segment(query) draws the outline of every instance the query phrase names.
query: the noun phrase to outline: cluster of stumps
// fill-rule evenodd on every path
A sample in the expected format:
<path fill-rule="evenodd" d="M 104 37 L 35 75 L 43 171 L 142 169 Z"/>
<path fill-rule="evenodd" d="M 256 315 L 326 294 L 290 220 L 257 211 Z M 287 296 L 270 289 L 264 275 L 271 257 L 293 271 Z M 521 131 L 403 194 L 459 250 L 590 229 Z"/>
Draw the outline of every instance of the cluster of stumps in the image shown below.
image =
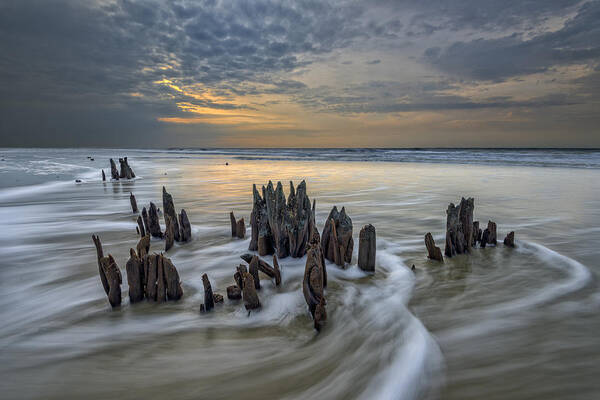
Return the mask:
<path fill-rule="evenodd" d="M 462 198 L 460 204 L 456 207 L 452 202 L 447 208 L 446 239 L 444 254 L 448 257 L 452 257 L 458 254 L 463 254 L 468 253 L 479 243 L 480 247 L 484 248 L 488 245 L 497 246 L 497 228 L 496 223 L 492 221 L 488 221 L 487 227 L 483 230 L 479 227 L 479 221 L 473 221 L 474 202 L 474 198 Z M 424 238 L 426 247 L 428 252 L 428 258 L 437 261 L 443 262 L 443 256 L 440 248 L 435 245 L 435 242 L 431 233 L 427 233 Z M 514 236 L 514 231 L 510 231 L 506 236 L 503 242 L 507 247 L 515 247 Z"/>
<path fill-rule="evenodd" d="M 120 172 L 117 168 L 116 164 L 112 158 L 110 160 L 111 175 L 111 179 L 115 180 L 124 179 L 132 179 L 136 177 L 135 173 L 128 163 L 127 157 L 123 157 L 118 159 L 120 166 Z M 102 180 L 106 182 L 106 176 L 104 170 L 102 170 Z"/>
<path fill-rule="evenodd" d="M 165 226 L 165 232 L 162 232 L 159 220 L 159 210 L 152 201 L 149 205 L 149 212 L 144 206 L 140 215 L 138 215 L 136 232 L 142 237 L 148 234 L 156 238 L 165 239 L 165 251 L 167 251 L 173 246 L 174 242 L 188 242 L 191 238 L 191 226 L 186 212 L 183 208 L 179 214 L 176 213 L 172 197 L 165 189 L 164 185 L 162 189 L 163 211 Z M 137 203 L 134 195 L 131 192 L 130 197 L 131 206 L 134 213 L 138 213 Z"/>
<path fill-rule="evenodd" d="M 327 317 L 324 289 L 327 285 L 326 259 L 341 267 L 351 262 L 354 244 L 352 236 L 352 220 L 347 214 L 344 207 L 340 211 L 334 206 L 327 219 L 321 235 L 318 231 L 315 222 L 315 202 L 311 203 L 307 193 L 305 180 L 295 188 L 291 181 L 289 194 L 286 200 L 281 181 L 275 187 L 272 182 L 262 188 L 262 195 L 253 185 L 253 207 L 250 220 L 251 232 L 249 250 L 258 252 L 258 255 L 245 254 L 240 257 L 248 263 L 248 267 L 242 264 L 237 267 L 234 276 L 235 285 L 227 287 L 228 298 L 233 299 L 243 298 L 246 309 L 251 310 L 261 307 L 257 292 L 260 288 L 259 271 L 273 279 L 276 286 L 281 284 L 281 272 L 278 260 L 290 256 L 296 258 L 307 256 L 302 287 L 305 299 L 314 321 L 315 329 L 320 330 Z M 376 234 L 373 225 L 367 225 L 360 231 L 358 265 L 363 270 L 373 272 L 375 267 Z M 245 238 L 245 226 L 243 218 L 237 221 L 232 211 L 230 215 L 232 237 Z M 273 255 L 273 266 L 259 257 Z"/>
<path fill-rule="evenodd" d="M 166 230 L 162 232 L 159 221 L 159 210 L 154 203 L 150 202 L 148 214 L 145 206 L 137 219 L 136 231 L 141 237 L 135 249 L 130 248 L 130 257 L 126 264 L 126 269 L 130 302 L 135 303 L 144 299 L 157 302 L 176 301 L 182 298 L 183 292 L 178 272 L 171 260 L 162 254 L 150 254 L 150 237 L 165 239 L 165 253 L 173 246 L 173 241 L 186 242 L 191 240 L 191 226 L 184 208 L 177 217 L 172 197 L 163 186 L 162 197 Z M 117 307 L 121 305 L 122 299 L 121 291 L 122 277 L 119 267 L 112 255 L 104 256 L 101 242 L 99 236 L 91 235 L 96 248 L 99 273 L 104 290 L 112 307 Z M 139 214 L 135 196 L 131 192 L 130 197 L 131 208 L 134 214 Z M 126 156 L 121 163 L 122 168 L 129 168 Z M 112 159 L 110 164 L 114 166 Z"/>
<path fill-rule="evenodd" d="M 330 212 L 320 235 L 315 222 L 316 201 L 310 202 L 304 180 L 296 188 L 290 181 L 290 192 L 286 199 L 281 181 L 275 187 L 271 181 L 260 192 L 253 185 L 253 207 L 250 219 L 251 235 L 249 249 L 259 254 L 244 253 L 241 257 L 247 264 L 237 266 L 233 274 L 234 284 L 227 287 L 227 299 L 242 300 L 248 312 L 262 307 L 258 293 L 261 288 L 259 272 L 269 277 L 277 287 L 283 282 L 278 260 L 289 256 L 296 258 L 307 256 L 302 286 L 303 295 L 313 318 L 315 329 L 320 330 L 327 319 L 325 291 L 327 284 L 326 259 L 343 268 L 351 262 L 354 246 L 352 221 L 343 207 L 340 212 L 335 205 Z M 160 210 L 150 201 L 149 211 L 144 207 L 137 219 L 137 232 L 141 237 L 135 250 L 130 248 L 130 257 L 126 265 L 130 302 L 135 303 L 144 299 L 157 302 L 176 301 L 182 298 L 183 291 L 177 270 L 170 259 L 161 254 L 149 254 L 150 236 L 165 240 L 165 252 L 172 247 L 174 241 L 187 243 L 191 238 L 191 227 L 185 209 L 176 215 L 172 197 L 163 186 L 162 197 L 166 230 L 162 232 L 159 221 Z M 496 223 L 490 221 L 483 231 L 477 221 L 473 221 L 474 198 L 462 199 L 459 205 L 450 204 L 447 211 L 445 256 L 469 253 L 474 246 L 497 245 Z M 121 273 L 114 259 L 110 254 L 105 258 L 99 237 L 92 235 L 96 248 L 100 278 L 111 305 L 115 308 L 121 304 Z M 361 229 L 359 237 L 358 267 L 365 271 L 375 272 L 376 236 L 375 228 L 369 224 Z M 200 312 L 208 312 L 225 300 L 221 294 L 214 293 L 207 274 L 203 274 L 204 302 L 200 307 Z M 442 262 L 444 258 L 430 232 L 424 236 L 429 258 Z M 243 218 L 237 220 L 231 211 L 231 236 L 242 239 L 246 236 L 246 226 Z M 121 161 L 121 174 L 111 158 L 113 179 L 135 177 L 125 158 Z M 514 247 L 514 232 L 509 232 L 503 241 L 506 246 Z M 130 194 L 132 212 L 138 213 L 137 203 L 134 195 Z M 272 265 L 260 258 L 272 254 Z"/>

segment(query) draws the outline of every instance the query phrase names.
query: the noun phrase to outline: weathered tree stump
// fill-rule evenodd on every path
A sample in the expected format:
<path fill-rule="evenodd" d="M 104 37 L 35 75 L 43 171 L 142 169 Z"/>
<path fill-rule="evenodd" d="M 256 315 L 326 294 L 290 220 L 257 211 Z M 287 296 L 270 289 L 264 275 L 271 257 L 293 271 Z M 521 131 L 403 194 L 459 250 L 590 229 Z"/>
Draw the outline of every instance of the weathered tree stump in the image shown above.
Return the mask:
<path fill-rule="evenodd" d="M 142 259 L 148 255 L 149 254 L 150 244 L 150 235 L 146 235 L 140 239 L 137 244 L 136 248 L 138 257 Z"/>
<path fill-rule="evenodd" d="M 133 213 L 138 213 L 138 209 L 136 199 L 134 195 L 130 192 L 130 201 Z"/>
<path fill-rule="evenodd" d="M 108 296 L 109 302 L 113 308 L 120 306 L 122 298 L 121 297 L 121 288 L 122 278 L 121 273 L 113 257 L 109 253 L 108 257 L 103 257 L 100 259 L 100 263 L 108 284 Z"/>
<path fill-rule="evenodd" d="M 163 202 L 163 211 L 166 225 L 167 216 L 171 218 L 171 222 L 173 225 L 174 240 L 178 242 L 180 241 L 180 228 L 178 222 L 177 215 L 175 211 L 173 200 L 172 196 L 167 192 L 165 187 L 163 186 L 162 196 Z"/>
<path fill-rule="evenodd" d="M 166 284 L 164 276 L 164 258 L 162 254 L 158 256 L 157 261 L 158 266 L 157 273 L 157 297 L 156 299 L 158 303 L 166 302 L 167 298 L 166 291 Z"/>
<path fill-rule="evenodd" d="M 163 270 L 166 287 L 167 299 L 170 301 L 176 301 L 180 300 L 183 296 L 183 290 L 181 284 L 179 275 L 177 270 L 171 260 L 167 257 L 161 256 L 162 260 Z"/>
<path fill-rule="evenodd" d="M 111 157 L 110 161 L 111 171 L 111 178 L 115 180 L 119 180 L 119 172 L 113 159 Z"/>
<path fill-rule="evenodd" d="M 137 230 L 141 237 L 145 236 L 146 234 L 142 218 L 140 215 L 138 215 L 137 220 Z"/>
<path fill-rule="evenodd" d="M 142 219 L 145 229 L 145 233 L 150 234 L 149 223 L 149 218 L 148 213 L 145 207 L 143 207 L 142 212 Z"/>
<path fill-rule="evenodd" d="M 131 179 L 135 177 L 135 175 L 133 171 L 129 165 L 126 157 L 123 158 L 119 158 L 120 168 L 120 172 L 119 177 L 122 178 Z M 111 166 L 112 168 L 112 163 Z"/>
<path fill-rule="evenodd" d="M 169 250 L 173 245 L 174 241 L 175 228 L 173 223 L 173 219 L 169 216 L 165 214 L 165 220 L 166 224 L 165 231 L 165 252 Z"/>
<path fill-rule="evenodd" d="M 146 278 L 146 296 L 147 300 L 152 301 L 156 301 L 158 289 L 157 290 L 158 270 L 158 254 L 152 254 L 147 256 L 147 273 L 145 274 Z"/>
<path fill-rule="evenodd" d="M 230 212 L 230 217 L 231 229 L 232 237 L 236 237 L 241 239 L 245 238 L 246 230 L 244 219 L 245 218 L 242 218 L 236 222 L 236 218 L 233 212 L 234 211 Z"/>
<path fill-rule="evenodd" d="M 131 248 L 130 251 L 130 257 L 126 264 L 127 282 L 128 280 L 130 302 L 135 303 L 143 300 L 144 296 L 144 288 L 143 281 L 144 276 L 143 263 L 141 259 L 137 256 L 135 250 Z"/>
<path fill-rule="evenodd" d="M 316 259 L 320 259 L 319 266 L 322 270 L 323 280 L 323 287 L 327 287 L 327 271 L 324 253 L 321 243 L 321 239 L 316 225 L 314 225 L 313 228 L 312 233 L 310 237 L 308 249 L 317 253 L 313 255 Z"/>
<path fill-rule="evenodd" d="M 180 236 L 180 240 L 183 242 L 187 242 L 187 241 L 191 240 L 191 225 L 188 218 L 186 211 L 183 209 L 181 209 L 181 213 L 179 215 L 179 224 L 181 232 Z"/>
<path fill-rule="evenodd" d="M 244 219 L 243 217 L 237 222 L 236 227 L 236 234 L 237 238 L 241 239 L 245 238 L 246 229 L 244 221 Z"/>
<path fill-rule="evenodd" d="M 483 231 L 481 243 L 481 247 L 485 249 L 486 245 L 491 244 L 495 246 L 497 243 L 497 227 L 495 222 L 489 221 L 488 222 L 487 228 Z"/>
<path fill-rule="evenodd" d="M 203 284 L 204 288 L 204 311 L 208 312 L 214 308 L 214 299 L 211 285 L 209 280 L 207 274 L 203 274 L 202 277 Z"/>
<path fill-rule="evenodd" d="M 266 190 L 264 185 L 262 189 L 263 196 L 262 199 L 256 188 L 256 185 L 253 185 L 253 210 L 251 216 L 252 239 L 248 250 L 257 250 L 259 255 L 262 256 L 269 254 L 273 254 L 274 250 L 273 245 L 273 235 L 269 223 L 266 205 L 266 203 L 264 199 Z"/>
<path fill-rule="evenodd" d="M 314 321 L 314 327 L 319 332 L 326 319 L 326 312 L 325 307 L 326 303 L 324 295 L 325 279 L 325 267 L 321 253 L 321 247 L 315 239 L 319 234 L 310 236 L 312 241 L 307 252 L 307 258 L 303 282 L 303 291 L 304 297 Z"/>
<path fill-rule="evenodd" d="M 507 234 L 503 242 L 504 244 L 505 245 L 509 247 L 515 247 L 514 238 L 514 231 L 511 231 L 511 232 Z"/>
<path fill-rule="evenodd" d="M 108 296 L 109 290 L 109 285 L 105 274 L 100 261 L 104 256 L 101 242 L 98 236 L 92 234 L 92 239 L 94 244 L 96 248 L 97 256 L 97 261 L 100 279 L 105 292 Z"/>
<path fill-rule="evenodd" d="M 163 234 L 159 222 L 159 218 L 157 209 L 154 203 L 150 202 L 150 208 L 148 218 L 149 216 L 149 225 L 148 230 L 153 237 L 163 238 Z"/>
<path fill-rule="evenodd" d="M 310 201 L 307 193 L 306 182 L 303 180 L 294 192 L 293 182 L 290 181 L 290 192 L 288 197 L 284 222 L 288 238 L 288 242 L 289 253 L 292 257 L 297 258 L 304 256 L 309 240 L 309 236 L 311 232 L 311 222 L 313 219 L 313 214 Z"/>
<path fill-rule="evenodd" d="M 254 184 L 253 189 L 253 209 L 250 222 L 252 233 L 249 250 L 258 250 L 260 257 L 275 252 L 280 259 L 289 255 L 293 257 L 301 257 L 305 254 L 309 236 L 311 221 L 313 217 L 309 199 L 306 193 L 306 184 L 303 180 L 295 190 L 292 182 L 290 182 L 290 193 L 286 201 L 281 182 L 277 183 L 276 190 L 271 180 L 266 187 L 262 187 L 262 198 Z"/>
<path fill-rule="evenodd" d="M 258 256 L 254 255 L 256 256 L 253 256 L 249 264 L 249 265 L 248 269 L 250 274 L 252 275 L 255 287 L 256 290 L 260 290 L 260 281 L 258 272 L 259 260 Z"/>
<path fill-rule="evenodd" d="M 434 260 L 438 261 L 443 262 L 443 258 L 442 253 L 439 247 L 435 246 L 435 242 L 430 232 L 425 235 L 425 243 L 428 253 L 428 258 Z"/>
<path fill-rule="evenodd" d="M 247 271 L 246 267 L 242 264 L 240 264 L 237 268 L 235 273 L 234 274 L 234 279 L 240 289 L 243 289 L 244 285 L 243 279 L 244 275 Z"/>
<path fill-rule="evenodd" d="M 232 285 L 227 287 L 227 295 L 228 299 L 233 300 L 238 300 L 242 298 L 242 296 L 241 289 L 236 285 Z"/>
<path fill-rule="evenodd" d="M 243 278 L 243 284 L 242 295 L 244 303 L 246 310 L 251 310 L 256 309 L 261 307 L 260 301 L 257 293 L 255 287 L 254 279 L 250 273 L 243 271 L 242 280 Z"/>
<path fill-rule="evenodd" d="M 233 211 L 230 212 L 231 234 L 232 237 L 236 237 L 237 235 L 237 226 L 236 219 L 233 212 Z"/>
<path fill-rule="evenodd" d="M 445 255 L 451 257 L 457 254 L 462 254 L 470 251 L 473 239 L 473 222 L 474 198 L 467 199 L 462 198 L 458 207 L 452 203 L 448 206 L 447 213 L 446 240 Z"/>
<path fill-rule="evenodd" d="M 352 219 L 347 215 L 344 206 L 339 213 L 335 205 L 329 215 L 325 224 L 321 238 L 321 245 L 326 259 L 330 260 L 339 266 L 343 266 L 351 261 L 353 249 L 352 226 Z"/>
<path fill-rule="evenodd" d="M 372 272 L 375 270 L 376 249 L 376 229 L 370 224 L 363 226 L 360 232 L 359 237 L 358 265 L 362 270 Z"/>

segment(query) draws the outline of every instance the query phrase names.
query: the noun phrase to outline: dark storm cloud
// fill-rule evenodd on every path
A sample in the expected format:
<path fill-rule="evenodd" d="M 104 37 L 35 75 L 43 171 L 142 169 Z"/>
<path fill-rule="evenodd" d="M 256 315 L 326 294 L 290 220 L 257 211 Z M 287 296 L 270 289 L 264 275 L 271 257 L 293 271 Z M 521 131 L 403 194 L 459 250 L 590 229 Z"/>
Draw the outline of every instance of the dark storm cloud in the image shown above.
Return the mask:
<path fill-rule="evenodd" d="M 369 113 L 389 113 L 427 111 L 462 110 L 471 110 L 497 108 L 519 108 L 523 107 L 532 108 L 575 105 L 584 100 L 565 94 L 554 94 L 535 97 L 528 100 L 516 100 L 508 96 L 495 96 L 477 100 L 464 96 L 448 94 L 448 90 L 460 88 L 456 83 L 441 80 L 424 83 L 400 84 L 390 81 L 372 81 L 365 84 L 348 86 L 342 91 L 329 87 L 321 87 L 314 90 L 305 92 L 298 101 L 308 107 L 323 111 L 344 114 Z"/>
<path fill-rule="evenodd" d="M 457 42 L 443 50 L 438 47 L 429 48 L 423 53 L 426 61 L 453 75 L 470 79 L 497 80 L 520 75 L 542 72 L 556 65 L 565 65 L 586 62 L 598 62 L 600 58 L 600 0 L 584 4 L 573 19 L 567 21 L 563 27 L 557 31 L 541 34 L 529 39 L 517 33 L 495 39 L 478 39 L 467 42 Z"/>
<path fill-rule="evenodd" d="M 414 35 L 427 35 L 442 29 L 458 30 L 469 29 L 481 31 L 512 29 L 517 27 L 526 28 L 532 28 L 551 17 L 558 15 L 564 15 L 566 11 L 582 3 L 580 0 L 460 0 L 446 1 L 442 0 L 381 0 L 377 2 L 398 12 L 413 12 L 406 29 Z"/>

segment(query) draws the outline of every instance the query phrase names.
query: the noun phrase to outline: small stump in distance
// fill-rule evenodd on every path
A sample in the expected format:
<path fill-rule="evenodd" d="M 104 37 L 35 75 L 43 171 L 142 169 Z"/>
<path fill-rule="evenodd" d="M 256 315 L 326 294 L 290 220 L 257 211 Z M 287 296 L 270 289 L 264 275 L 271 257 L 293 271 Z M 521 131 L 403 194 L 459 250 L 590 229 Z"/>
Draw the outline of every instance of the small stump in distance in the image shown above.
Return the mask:
<path fill-rule="evenodd" d="M 507 234 L 503 242 L 505 246 L 512 247 L 514 248 L 515 247 L 514 238 L 514 231 L 511 231 L 511 232 Z"/>

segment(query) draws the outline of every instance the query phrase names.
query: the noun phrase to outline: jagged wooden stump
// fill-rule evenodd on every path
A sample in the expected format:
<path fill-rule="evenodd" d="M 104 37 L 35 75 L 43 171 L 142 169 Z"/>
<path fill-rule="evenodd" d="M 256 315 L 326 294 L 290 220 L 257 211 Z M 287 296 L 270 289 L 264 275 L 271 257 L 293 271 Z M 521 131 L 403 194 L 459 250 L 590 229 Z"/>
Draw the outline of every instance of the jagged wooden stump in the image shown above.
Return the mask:
<path fill-rule="evenodd" d="M 376 230 L 370 223 L 361 229 L 359 236 L 359 242 L 358 265 L 362 270 L 372 272 L 375 270 L 376 249 Z"/>
<path fill-rule="evenodd" d="M 428 258 L 434 260 L 438 261 L 443 262 L 443 258 L 442 253 L 440 248 L 435 245 L 435 242 L 430 232 L 425 235 L 425 243 L 428 253 Z"/>
<path fill-rule="evenodd" d="M 503 242 L 504 244 L 505 245 L 509 247 L 515 247 L 514 238 L 514 231 L 511 231 L 511 232 L 507 234 Z"/>
<path fill-rule="evenodd" d="M 191 240 L 191 225 L 188 218 L 186 211 L 182 209 L 180 214 L 179 215 L 179 224 L 181 231 L 180 239 L 182 242 L 186 242 L 190 240 Z"/>
<path fill-rule="evenodd" d="M 165 225 L 167 221 L 167 217 L 171 217 L 171 222 L 173 225 L 173 235 L 174 233 L 173 239 L 178 242 L 180 241 L 180 229 L 174 205 L 172 196 L 167 192 L 165 187 L 163 185 L 162 192 L 163 210 L 165 222 Z"/>
<path fill-rule="evenodd" d="M 130 191 L 130 201 L 133 213 L 138 213 L 138 208 L 135 196 Z"/>

